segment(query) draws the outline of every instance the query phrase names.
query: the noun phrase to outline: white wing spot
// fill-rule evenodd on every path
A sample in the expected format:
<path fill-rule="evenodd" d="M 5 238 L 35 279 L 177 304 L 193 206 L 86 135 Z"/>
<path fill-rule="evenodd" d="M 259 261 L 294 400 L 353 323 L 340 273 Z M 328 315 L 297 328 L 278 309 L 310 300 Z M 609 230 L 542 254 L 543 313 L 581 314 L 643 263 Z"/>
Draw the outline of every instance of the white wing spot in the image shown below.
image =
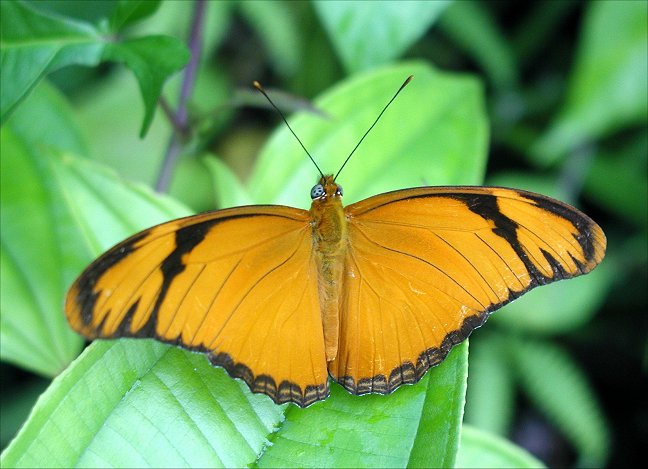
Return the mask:
<path fill-rule="evenodd" d="M 423 291 L 417 289 L 413 286 L 411 282 L 408 282 L 409 289 L 414 293 L 418 294 L 419 295 L 426 295 L 427 293 Z"/>

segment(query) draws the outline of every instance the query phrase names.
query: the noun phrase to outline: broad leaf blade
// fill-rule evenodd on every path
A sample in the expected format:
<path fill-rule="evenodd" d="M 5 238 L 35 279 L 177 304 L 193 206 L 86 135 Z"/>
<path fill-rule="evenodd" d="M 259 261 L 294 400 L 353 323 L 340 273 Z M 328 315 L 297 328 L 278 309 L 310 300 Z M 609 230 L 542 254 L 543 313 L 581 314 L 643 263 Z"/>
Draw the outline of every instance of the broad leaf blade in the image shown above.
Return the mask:
<path fill-rule="evenodd" d="M 22 3 L 13 1 L 3 1 L 0 5 L 1 10 L 0 77 L 2 84 L 0 95 L 0 122 L 4 123 L 17 106 L 39 82 L 47 74 L 66 66 L 75 65 L 95 66 L 104 59 L 121 62 L 131 69 L 137 78 L 145 105 L 145 116 L 140 134 L 144 135 L 150 124 L 163 84 L 170 75 L 181 69 L 188 60 L 189 54 L 185 46 L 179 41 L 171 37 L 153 36 L 119 42 L 102 36 L 97 28 L 89 24 L 39 11 Z"/>
<path fill-rule="evenodd" d="M 458 1 L 453 3 L 441 17 L 438 25 L 458 46 L 463 48 L 476 62 L 480 64 L 494 86 L 501 90 L 509 90 L 517 84 L 518 78 L 517 64 L 513 52 L 508 43 L 484 4 L 477 2 Z"/>
<path fill-rule="evenodd" d="M 349 1 L 314 1 L 316 11 L 347 71 L 357 72 L 385 64 L 397 58 L 427 30 L 438 16 L 448 6 L 449 1 L 421 2 L 415 1 L 381 2 Z"/>
<path fill-rule="evenodd" d="M 465 76 L 442 73 L 422 62 L 407 62 L 398 65 L 360 75 L 341 84 L 315 100 L 315 105 L 332 118 L 326 119 L 303 113 L 296 114 L 289 122 L 325 174 L 336 172 L 350 152 L 407 76 L 413 75 L 414 79 L 401 93 L 357 150 L 337 180 L 345 189 L 345 205 L 385 191 L 424 185 L 477 184 L 483 182 L 487 145 L 487 124 L 483 106 L 482 90 L 477 81 Z M 281 125 L 265 146 L 249 182 L 251 197 L 258 203 L 279 203 L 308 208 L 310 188 L 317 182 L 318 173 L 288 129 Z"/>
<path fill-rule="evenodd" d="M 99 33 L 94 27 L 88 24 L 39 12 L 22 3 L 11 1 L 2 1 L 0 5 L 0 80 L 2 84 L 0 95 L 0 122 L 4 123 L 8 116 L 46 74 L 60 68 L 72 64 L 95 65 L 100 62 L 101 48 Z"/>
<path fill-rule="evenodd" d="M 258 461 L 258 467 L 415 467 L 452 466 L 458 446 L 461 418 L 463 414 L 467 368 L 467 343 L 453 351 L 445 362 L 429 371 L 419 384 L 404 386 L 389 396 L 372 395 L 352 396 L 337 385 L 333 385 L 331 395 L 328 399 L 307 409 L 287 408 L 284 422 L 275 434 L 269 437 L 271 442 Z"/>
<path fill-rule="evenodd" d="M 82 150 L 83 144 L 78 136 L 60 124 L 70 118 L 56 99 L 50 99 L 49 108 L 57 107 L 60 112 L 40 113 L 48 98 L 39 92 L 19 110 L 10 123 L 2 128 L 1 184 L 2 283 L 1 310 L 2 359 L 45 375 L 55 375 L 77 355 L 82 340 L 70 330 L 62 312 L 65 290 L 92 258 L 126 236 L 151 225 L 187 213 L 185 209 L 170 201 L 152 195 L 150 191 L 137 186 L 124 186 L 115 175 L 94 164 L 62 155 L 68 150 Z M 34 112 L 40 114 L 38 128 L 28 125 Z"/>
<path fill-rule="evenodd" d="M 96 341 L 43 394 L 20 433 L 3 454 L 1 460 L 3 467 L 36 467 L 46 465 L 54 467 L 202 467 L 213 466 L 240 467 L 255 464 L 263 466 L 345 467 L 379 465 L 437 466 L 452 465 L 458 445 L 466 379 L 467 345 L 459 346 L 443 364 L 431 370 L 419 385 L 404 387 L 391 396 L 352 396 L 335 384 L 331 398 L 305 409 L 288 405 L 278 406 L 265 396 L 251 394 L 242 382 L 229 378 L 223 370 L 212 368 L 204 357 L 150 340 L 123 339 L 118 341 Z"/>
<path fill-rule="evenodd" d="M 168 77 L 183 67 L 189 61 L 189 53 L 185 46 L 176 39 L 166 36 L 149 36 L 141 38 L 132 39 L 121 42 L 106 43 L 102 58 L 106 60 L 124 63 L 127 67 L 131 69 L 137 78 L 145 108 L 145 116 L 141 127 L 140 136 L 144 136 L 150 125 L 164 84 Z"/>
<path fill-rule="evenodd" d="M 99 341 L 90 346 L 75 363 L 56 379 L 36 405 L 27 423 L 1 457 L 3 467 L 160 467 L 207 467 L 211 466 L 242 467 L 254 461 L 266 442 L 266 437 L 281 419 L 282 408 L 260 396 L 252 396 L 242 391 L 242 384 L 231 379 L 221 370 L 214 370 L 203 357 L 149 340 L 121 340 L 108 342 Z"/>
<path fill-rule="evenodd" d="M 461 448 L 458 454 L 456 467 L 465 468 L 483 468 L 487 467 L 508 468 L 541 468 L 546 466 L 543 463 L 521 448 L 500 437 L 464 424 L 462 431 L 461 440 Z"/>
<path fill-rule="evenodd" d="M 544 165 L 552 164 L 570 151 L 586 142 L 600 138 L 629 124 L 644 123 L 648 117 L 648 24 L 648 2 L 594 2 L 589 4 L 574 70 L 564 108 L 546 133 L 533 147 L 532 154 L 537 163 Z"/>
<path fill-rule="evenodd" d="M 160 0 L 119 0 L 113 10 L 110 20 L 110 26 L 112 31 L 117 31 L 126 26 L 131 25 L 155 13 L 161 4 Z"/>

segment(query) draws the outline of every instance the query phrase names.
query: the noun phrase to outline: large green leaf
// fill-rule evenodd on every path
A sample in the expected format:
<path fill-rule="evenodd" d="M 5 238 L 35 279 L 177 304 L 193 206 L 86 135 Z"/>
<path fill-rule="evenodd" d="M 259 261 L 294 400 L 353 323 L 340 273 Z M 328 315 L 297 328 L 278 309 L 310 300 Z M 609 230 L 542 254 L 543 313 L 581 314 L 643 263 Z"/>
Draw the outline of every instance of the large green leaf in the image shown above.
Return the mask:
<path fill-rule="evenodd" d="M 187 48 L 179 41 L 168 37 L 157 36 L 121 41 L 116 41 L 107 34 L 90 24 L 39 11 L 25 4 L 14 1 L 2 1 L 0 5 L 1 11 L 0 78 L 2 82 L 0 97 L 0 122 L 4 123 L 18 105 L 48 73 L 70 65 L 95 66 L 103 60 L 121 61 L 134 72 L 139 82 L 145 106 L 145 114 L 141 131 L 142 135 L 146 132 L 153 116 L 162 85 L 169 76 L 182 68 L 189 59 Z"/>
<path fill-rule="evenodd" d="M 251 394 L 245 385 L 229 378 L 223 370 L 212 368 L 204 357 L 150 340 L 123 339 L 118 341 L 97 341 L 88 348 L 77 361 L 60 375 L 38 401 L 25 425 L 0 459 L 3 467 L 189 467 L 296 466 L 306 467 L 391 466 L 452 466 L 458 446 L 467 368 L 467 343 L 457 348 L 443 364 L 429 372 L 420 384 L 403 388 L 390 396 L 352 396 L 335 384 L 330 398 L 303 410 L 291 405 L 278 406 L 265 396 Z"/>
<path fill-rule="evenodd" d="M 38 92 L 20 109 L 9 124 L 2 127 L 1 186 L 2 283 L 0 332 L 2 359 L 46 375 L 55 375 L 75 357 L 81 345 L 81 339 L 70 330 L 62 313 L 63 298 L 67 287 L 91 258 L 134 231 L 188 212 L 170 201 L 159 199 L 143 188 L 123 186 L 114 175 L 88 162 L 79 161 L 67 156 L 72 151 L 82 151 L 84 145 L 72 129 L 66 109 L 55 94 Z M 38 116 L 38 126 L 34 126 L 34 116 Z"/>
<path fill-rule="evenodd" d="M 284 76 L 291 76 L 295 74 L 300 63 L 302 45 L 298 27 L 299 17 L 295 15 L 293 9 L 297 7 L 289 3 L 279 2 L 238 2 L 237 6 L 240 13 L 254 29 L 256 33 L 262 41 L 270 63 L 278 73 Z"/>
<path fill-rule="evenodd" d="M 185 46 L 174 38 L 166 36 L 149 36 L 141 38 L 130 39 L 119 42 L 111 42 L 104 45 L 102 60 L 121 62 L 133 71 L 137 79 L 146 110 L 140 133 L 140 137 L 145 134 L 151 123 L 163 85 L 167 78 L 185 65 L 189 58 L 189 54 Z"/>
<path fill-rule="evenodd" d="M 485 167 L 487 143 L 487 124 L 483 108 L 482 90 L 478 82 L 470 77 L 443 73 L 422 62 L 406 62 L 398 65 L 359 75 L 340 84 L 315 100 L 315 105 L 329 115 L 330 120 L 301 112 L 290 119 L 291 125 L 325 173 L 335 172 L 408 75 L 413 75 L 414 79 L 402 92 L 358 149 L 338 179 L 345 191 L 346 204 L 386 191 L 421 185 L 478 184 L 482 182 Z M 306 208 L 310 202 L 310 189 L 317 181 L 318 173 L 288 129 L 283 126 L 275 132 L 262 152 L 249 183 L 250 192 L 255 202 L 290 204 Z"/>
<path fill-rule="evenodd" d="M 32 95 L 24 108 L 17 113 L 9 126 L 3 126 L 0 136 L 2 151 L 0 155 L 0 205 L 2 216 L 0 223 L 1 242 L 0 311 L 0 358 L 46 375 L 53 375 L 62 369 L 78 352 L 81 346 L 81 340 L 69 331 L 62 318 L 53 315 L 51 309 L 59 310 L 62 300 L 62 288 L 56 254 L 60 251 L 57 241 L 55 216 L 46 185 L 48 179 L 39 174 L 38 163 L 30 158 L 31 154 L 41 148 L 54 148 L 60 151 L 84 151 L 85 144 L 75 127 L 67 102 L 50 86 L 42 86 Z"/>
<path fill-rule="evenodd" d="M 143 341 L 123 340 L 93 343 L 76 362 L 60 375 L 40 398 L 27 422 L 17 437 L 2 455 L 2 467 L 115 467 L 197 467 L 220 466 L 239 467 L 255 459 L 265 443 L 265 436 L 275 428 L 281 416 L 282 409 L 266 399 L 244 395 L 239 383 L 214 370 L 204 358 L 149 340 Z"/>
<path fill-rule="evenodd" d="M 477 333 L 475 338 L 471 340 L 470 355 L 470 373 L 468 381 L 467 398 L 465 413 L 465 422 L 486 431 L 501 435 L 507 435 L 514 416 L 515 400 L 515 388 L 514 375 L 511 369 L 508 355 L 509 349 L 506 345 L 507 337 L 490 329 Z"/>
<path fill-rule="evenodd" d="M 0 76 L 2 83 L 0 94 L 0 115 L 2 124 L 16 106 L 33 88 L 45 74 L 70 64 L 96 65 L 101 59 L 101 39 L 99 33 L 92 25 L 65 18 L 61 18 L 39 12 L 21 3 L 13 1 L 2 1 L 0 5 L 0 37 L 1 41 L 0 52 Z"/>
<path fill-rule="evenodd" d="M 110 20 L 110 27 L 112 31 L 117 31 L 126 26 L 137 22 L 153 14 L 159 8 L 161 1 L 159 0 L 119 0 L 113 10 Z"/>
<path fill-rule="evenodd" d="M 645 122 L 648 117 L 648 21 L 648 2 L 619 2 L 589 2 L 578 53 L 566 101 L 560 114 L 547 132 L 535 145 L 532 154 L 540 164 L 550 164 L 585 142 L 602 137 L 629 124 Z"/>
<path fill-rule="evenodd" d="M 51 195 L 46 188 L 47 176 L 39 171 L 38 164 L 28 146 L 23 142 L 7 126 L 0 129 L 1 159 L 1 199 L 2 219 L 0 225 L 1 242 L 0 261 L 2 295 L 0 301 L 1 316 L 0 321 L 0 358 L 45 375 L 55 375 L 78 353 L 82 342 L 68 327 L 60 312 L 66 280 L 61 271 L 62 250 L 58 242 L 58 214 L 51 204 Z"/>
<path fill-rule="evenodd" d="M 608 150 L 601 149 L 596 152 L 590 169 L 584 182 L 584 193 L 599 205 L 615 215 L 640 228 L 648 226 L 648 126 L 623 142 L 623 146 Z"/>
<path fill-rule="evenodd" d="M 397 58 L 429 28 L 441 12 L 445 9 L 449 2 L 444 0 L 432 2 L 408 1 L 388 2 L 342 1 L 318 1 L 313 3 L 320 19 L 347 71 L 356 72 L 387 63 Z"/>
<path fill-rule="evenodd" d="M 439 27 L 459 46 L 466 50 L 482 67 L 496 88 L 507 89 L 517 84 L 517 66 L 513 52 L 492 18 L 486 10 L 487 4 L 469 1 L 459 1 L 453 3 L 440 18 Z"/>
<path fill-rule="evenodd" d="M 603 301 L 613 286 L 617 271 L 612 259 L 606 259 L 594 271 L 582 277 L 545 286 L 540 289 L 536 289 L 528 293 L 523 297 L 505 306 L 495 316 L 494 321 L 512 330 L 526 331 L 536 334 L 556 334 L 578 329 L 587 323 L 598 311 Z"/>
<path fill-rule="evenodd" d="M 465 468 L 484 468 L 488 467 L 499 468 L 540 468 L 545 467 L 543 463 L 521 448 L 502 438 L 477 429 L 468 425 L 464 425 L 462 429 L 461 444 L 461 448 L 457 456 L 456 467 Z"/>

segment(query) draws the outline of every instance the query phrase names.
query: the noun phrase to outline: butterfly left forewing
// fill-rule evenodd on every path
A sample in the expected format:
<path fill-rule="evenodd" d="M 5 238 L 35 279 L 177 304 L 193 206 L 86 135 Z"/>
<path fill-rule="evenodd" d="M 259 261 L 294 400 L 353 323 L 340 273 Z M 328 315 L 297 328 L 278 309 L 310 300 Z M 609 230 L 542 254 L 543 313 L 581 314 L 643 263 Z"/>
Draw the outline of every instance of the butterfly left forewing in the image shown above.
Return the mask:
<path fill-rule="evenodd" d="M 266 393 L 278 403 L 291 401 L 303 406 L 325 397 L 329 393 L 315 267 L 307 212 L 287 207 L 271 206 L 255 206 L 216 211 L 169 222 L 144 231 L 117 245 L 91 264 L 69 290 L 65 311 L 73 328 L 89 338 L 143 337 L 153 338 L 207 354 L 212 363 L 224 367 L 232 376 L 244 379 L 253 391 Z"/>
<path fill-rule="evenodd" d="M 330 373 L 350 391 L 359 394 L 367 392 L 390 392 L 401 384 L 417 382 L 429 367 L 443 360 L 452 346 L 462 341 L 495 310 L 536 286 L 587 273 L 602 260 L 605 249 L 605 238 L 600 228 L 589 218 L 574 208 L 538 194 L 502 188 L 438 187 L 398 191 L 373 197 L 346 207 L 349 240 L 340 317 L 340 344 L 336 360 L 329 364 Z"/>

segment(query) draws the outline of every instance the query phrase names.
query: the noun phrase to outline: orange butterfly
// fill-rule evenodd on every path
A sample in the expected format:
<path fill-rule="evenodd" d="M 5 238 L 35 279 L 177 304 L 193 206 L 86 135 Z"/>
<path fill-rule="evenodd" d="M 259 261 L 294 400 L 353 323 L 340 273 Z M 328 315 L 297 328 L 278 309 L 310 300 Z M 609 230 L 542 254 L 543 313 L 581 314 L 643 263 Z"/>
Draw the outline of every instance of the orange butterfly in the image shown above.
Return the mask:
<path fill-rule="evenodd" d="M 342 189 L 335 177 L 323 175 L 311 191 L 312 204 L 309 211 L 285 206 L 259 205 L 213 211 L 171 221 L 143 231 L 114 246 L 92 263 L 73 284 L 66 299 L 66 313 L 72 328 L 89 338 L 148 337 L 206 354 L 213 365 L 224 367 L 232 377 L 243 379 L 253 392 L 268 394 L 276 403 L 292 402 L 304 407 L 329 396 L 329 376 L 353 394 L 390 393 L 401 385 L 418 382 L 429 368 L 440 363 L 454 346 L 464 340 L 496 310 L 534 287 L 589 272 L 603 259 L 607 241 L 600 227 L 577 209 L 548 197 L 520 190 L 494 187 L 423 187 L 385 193 L 342 207 Z M 379 116 L 409 81 L 409 77 Z"/>

